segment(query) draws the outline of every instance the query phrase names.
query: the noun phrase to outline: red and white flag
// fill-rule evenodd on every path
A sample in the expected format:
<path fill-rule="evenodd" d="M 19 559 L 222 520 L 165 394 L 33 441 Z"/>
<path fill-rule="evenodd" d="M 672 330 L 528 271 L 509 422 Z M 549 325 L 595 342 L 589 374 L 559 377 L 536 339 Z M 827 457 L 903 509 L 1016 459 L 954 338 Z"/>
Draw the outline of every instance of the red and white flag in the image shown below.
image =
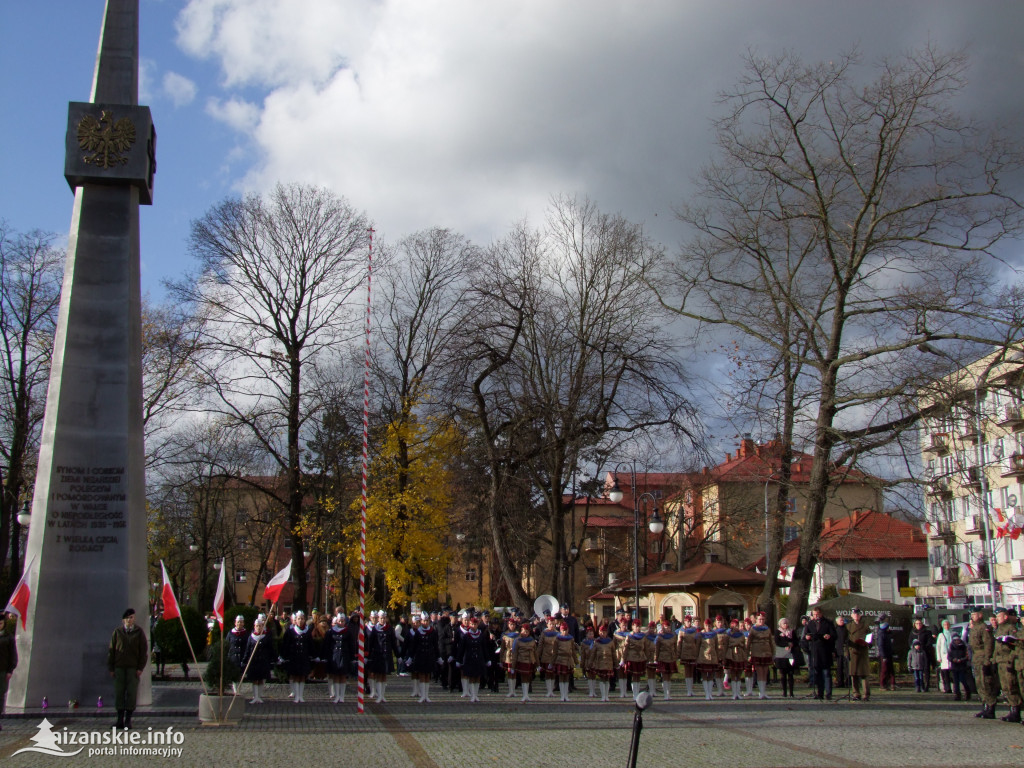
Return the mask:
<path fill-rule="evenodd" d="M 6 607 L 5 611 L 18 617 L 21 622 L 22 630 L 26 629 L 28 607 L 30 596 L 30 590 L 27 583 L 27 578 L 30 572 L 32 560 L 26 566 L 22 575 L 12 594 Z"/>
<path fill-rule="evenodd" d="M 1002 524 L 1006 522 L 1006 519 L 1001 509 L 997 507 L 993 507 L 998 523 Z"/>
<path fill-rule="evenodd" d="M 288 582 L 290 578 L 292 563 L 290 559 L 286 566 L 273 577 L 267 584 L 264 591 L 264 600 L 274 603 L 278 603 L 284 587 Z"/>
<path fill-rule="evenodd" d="M 213 610 L 222 631 L 224 626 L 225 588 L 225 573 L 226 567 L 224 559 L 222 557 L 219 570 L 220 572 L 218 584 L 214 600 Z"/>
<path fill-rule="evenodd" d="M 162 619 L 169 620 L 180 616 L 180 609 L 172 588 L 165 565 L 162 560 L 160 561 L 162 572 L 163 583 L 161 595 L 164 607 Z"/>

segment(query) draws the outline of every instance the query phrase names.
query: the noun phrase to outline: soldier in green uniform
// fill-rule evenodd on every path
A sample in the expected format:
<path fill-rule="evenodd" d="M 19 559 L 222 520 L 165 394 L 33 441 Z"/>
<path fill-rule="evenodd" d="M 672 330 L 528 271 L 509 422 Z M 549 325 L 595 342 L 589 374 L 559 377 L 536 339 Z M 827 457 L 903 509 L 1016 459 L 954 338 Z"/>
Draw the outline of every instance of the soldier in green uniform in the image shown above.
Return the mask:
<path fill-rule="evenodd" d="M 997 625 L 995 633 L 993 658 L 998 670 L 1000 684 L 1010 706 L 1010 712 L 1001 718 L 1004 722 L 1021 723 L 1021 693 L 1016 676 L 1017 638 L 1016 613 L 1012 609 L 1000 608 L 997 613 Z"/>
<path fill-rule="evenodd" d="M 978 608 L 972 610 L 968 642 L 971 649 L 973 670 L 978 692 L 982 702 L 982 709 L 974 716 L 986 719 L 994 719 L 998 680 L 992 660 L 994 641 L 991 627 L 984 619 L 982 610 Z"/>
<path fill-rule="evenodd" d="M 132 715 L 135 708 L 138 683 L 149 657 L 146 637 L 140 628 L 136 626 L 134 609 L 128 607 L 123 614 L 121 626 L 114 630 L 109 646 L 107 663 L 108 669 L 115 682 L 115 705 L 117 712 L 117 728 L 131 728 Z"/>
<path fill-rule="evenodd" d="M 1016 637 L 1015 660 L 1016 675 L 1018 684 L 1018 695 L 1024 698 L 1024 621 L 1021 621 L 1018 625 Z"/>

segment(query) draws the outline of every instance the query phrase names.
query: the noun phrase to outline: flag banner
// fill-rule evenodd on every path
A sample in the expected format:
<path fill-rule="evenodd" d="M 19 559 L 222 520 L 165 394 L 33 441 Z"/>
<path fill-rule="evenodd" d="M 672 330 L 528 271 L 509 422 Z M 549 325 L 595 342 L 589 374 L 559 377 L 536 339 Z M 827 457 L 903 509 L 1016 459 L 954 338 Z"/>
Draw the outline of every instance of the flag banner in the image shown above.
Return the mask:
<path fill-rule="evenodd" d="M 33 560 L 27 564 L 19 581 L 11 595 L 10 599 L 5 609 L 9 613 L 15 615 L 20 621 L 23 630 L 26 629 L 28 606 L 31 593 L 27 581 Z"/>
<path fill-rule="evenodd" d="M 162 619 L 169 620 L 180 616 L 180 609 L 172 588 L 166 568 L 162 560 L 160 561 L 162 572 L 163 583 L 161 596 L 164 606 Z"/>
<path fill-rule="evenodd" d="M 290 578 L 292 563 L 290 559 L 286 566 L 273 577 L 267 584 L 264 590 L 264 599 L 272 603 L 278 603 L 284 587 L 288 582 Z"/>
<path fill-rule="evenodd" d="M 226 564 L 222 557 L 220 567 L 220 573 L 217 590 L 214 600 L 213 610 L 222 631 L 224 626 L 225 588 L 225 576 Z"/>

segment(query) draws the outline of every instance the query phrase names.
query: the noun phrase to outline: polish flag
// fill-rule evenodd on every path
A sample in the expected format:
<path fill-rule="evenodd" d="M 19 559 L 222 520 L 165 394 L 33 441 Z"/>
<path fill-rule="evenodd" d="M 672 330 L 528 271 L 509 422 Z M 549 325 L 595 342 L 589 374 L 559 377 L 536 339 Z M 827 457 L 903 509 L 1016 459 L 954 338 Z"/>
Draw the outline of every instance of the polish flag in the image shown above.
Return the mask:
<path fill-rule="evenodd" d="M 30 572 L 32 561 L 25 568 L 22 576 L 14 590 L 6 607 L 5 611 L 18 617 L 21 622 L 22 630 L 26 629 L 28 607 L 30 596 L 30 590 L 27 583 L 27 578 Z"/>
<path fill-rule="evenodd" d="M 221 562 L 219 579 L 213 606 L 213 610 L 222 631 L 224 626 L 225 590 L 225 574 L 226 566 L 223 557 Z"/>
<path fill-rule="evenodd" d="M 163 619 L 169 620 L 180 616 L 180 609 L 172 588 L 165 565 L 162 560 L 160 562 L 162 571 L 163 583 L 161 596 L 164 606 Z"/>
<path fill-rule="evenodd" d="M 925 520 L 922 524 L 922 529 L 925 534 L 930 536 L 933 532 L 933 528 L 932 524 Z"/>
<path fill-rule="evenodd" d="M 998 523 L 1002 524 L 1006 522 L 1006 519 L 1001 509 L 997 507 L 993 507 Z"/>
<path fill-rule="evenodd" d="M 270 601 L 272 604 L 278 602 L 284 587 L 288 582 L 290 578 L 292 563 L 290 559 L 286 566 L 273 577 L 267 584 L 264 590 L 264 600 Z"/>

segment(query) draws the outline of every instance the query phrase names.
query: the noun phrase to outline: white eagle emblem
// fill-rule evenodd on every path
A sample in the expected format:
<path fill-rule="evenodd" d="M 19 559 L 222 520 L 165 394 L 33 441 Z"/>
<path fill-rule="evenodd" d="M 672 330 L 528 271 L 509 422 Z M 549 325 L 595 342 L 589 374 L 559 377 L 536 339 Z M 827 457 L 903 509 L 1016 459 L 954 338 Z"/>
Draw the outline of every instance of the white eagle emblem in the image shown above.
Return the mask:
<path fill-rule="evenodd" d="M 135 142 L 136 138 L 135 126 L 129 118 L 123 118 L 115 122 L 111 112 L 103 109 L 99 120 L 87 113 L 77 124 L 77 136 L 80 148 L 88 153 L 83 158 L 84 162 L 106 169 L 127 163 L 128 158 L 124 156 Z"/>

